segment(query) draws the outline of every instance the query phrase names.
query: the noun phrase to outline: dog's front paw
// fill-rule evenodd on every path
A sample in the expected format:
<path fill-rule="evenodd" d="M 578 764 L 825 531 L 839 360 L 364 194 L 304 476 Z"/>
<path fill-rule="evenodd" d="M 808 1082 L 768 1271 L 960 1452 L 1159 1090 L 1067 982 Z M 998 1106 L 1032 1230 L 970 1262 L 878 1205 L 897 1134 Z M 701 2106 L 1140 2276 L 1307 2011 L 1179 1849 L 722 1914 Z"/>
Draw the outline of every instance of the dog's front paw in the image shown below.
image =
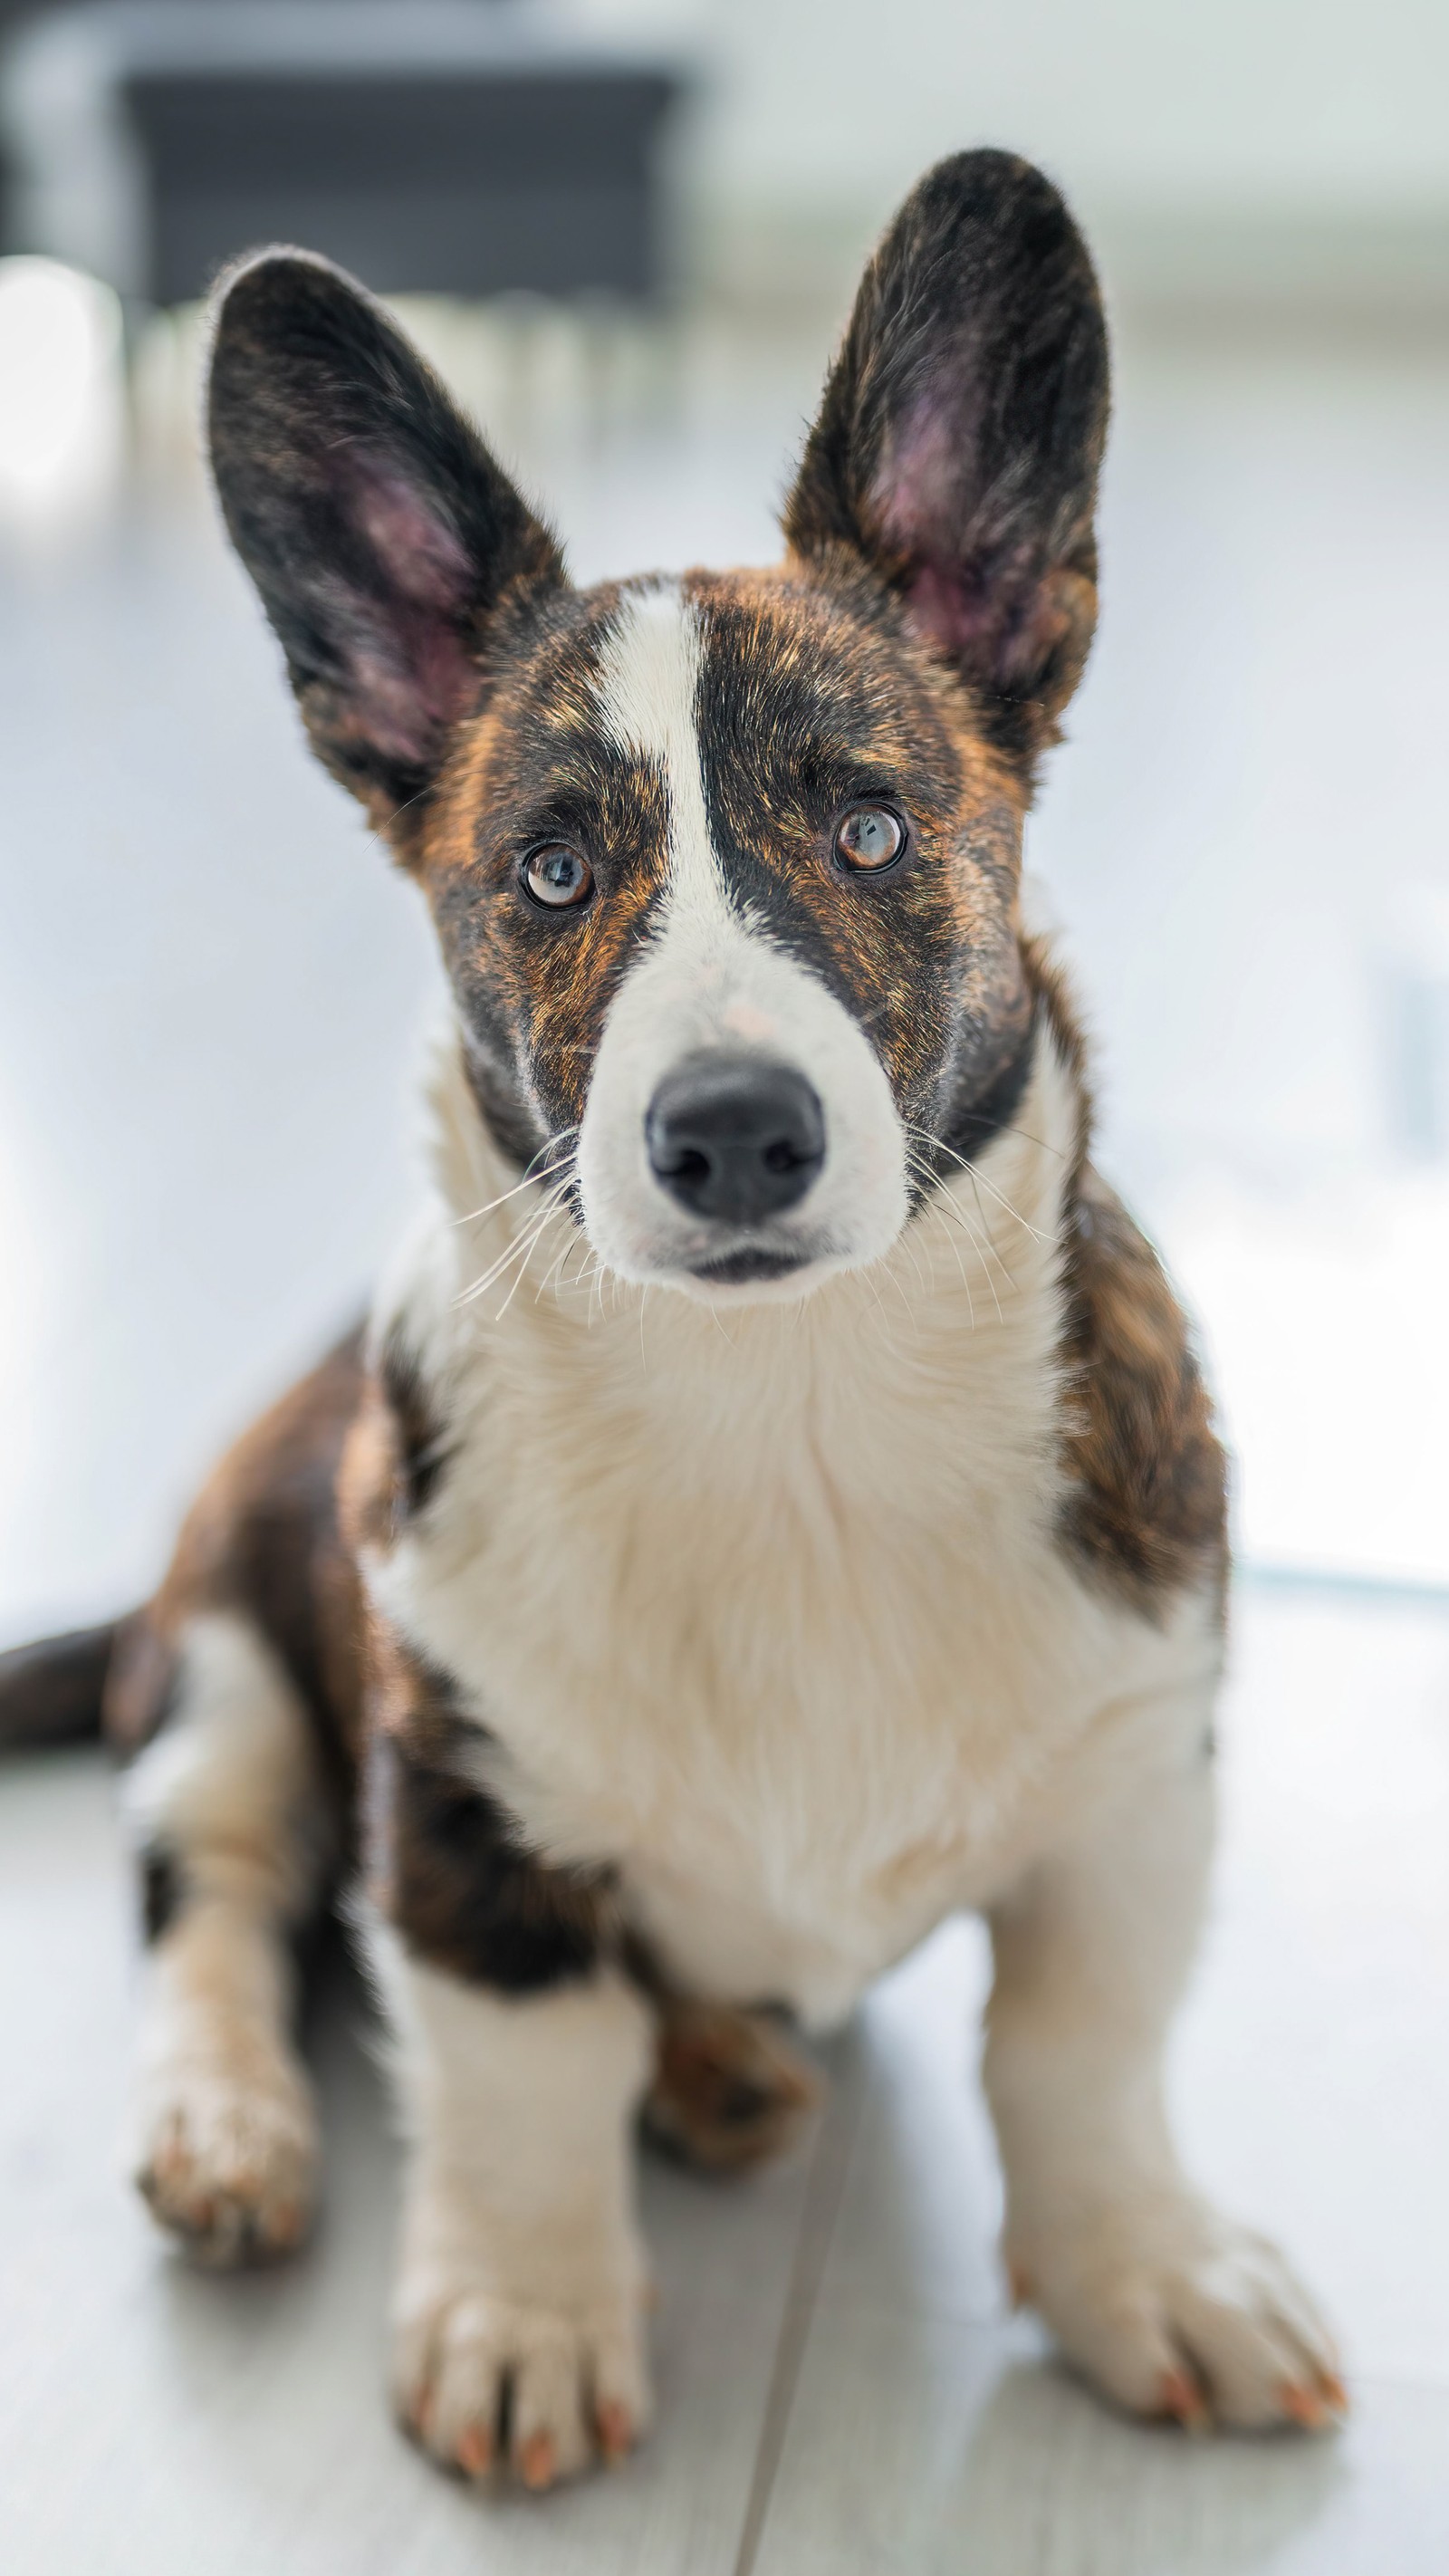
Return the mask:
<path fill-rule="evenodd" d="M 650 2405 L 641 2300 L 625 2293 L 573 2307 L 527 2304 L 465 2274 L 404 2285 L 395 2328 L 393 2395 L 398 2418 L 438 2463 L 480 2480 L 496 2466 L 508 2469 L 536 2492 L 581 2472 L 597 2454 L 610 2464 L 625 2457 L 647 2428 Z"/>
<path fill-rule="evenodd" d="M 304 2072 L 278 2056 L 257 2053 L 232 2064 L 179 2060 L 157 2070 L 146 2087 L 136 2181 L 157 2221 L 179 2239 L 193 2259 L 217 2268 L 270 2259 L 294 2249 L 306 2232 L 314 2204 L 318 2155 L 315 2111 Z"/>
<path fill-rule="evenodd" d="M 1137 2414 L 1174 2417 L 1196 2430 L 1214 2424 L 1253 2431 L 1291 2423 L 1310 2430 L 1328 2429 L 1348 2405 L 1332 2337 L 1312 2303 L 1274 2247 L 1184 2194 L 1073 2217 L 1012 2239 L 1007 2265 L 1018 2294 L 1038 2309 L 1069 2355 L 1116 2401 Z"/>

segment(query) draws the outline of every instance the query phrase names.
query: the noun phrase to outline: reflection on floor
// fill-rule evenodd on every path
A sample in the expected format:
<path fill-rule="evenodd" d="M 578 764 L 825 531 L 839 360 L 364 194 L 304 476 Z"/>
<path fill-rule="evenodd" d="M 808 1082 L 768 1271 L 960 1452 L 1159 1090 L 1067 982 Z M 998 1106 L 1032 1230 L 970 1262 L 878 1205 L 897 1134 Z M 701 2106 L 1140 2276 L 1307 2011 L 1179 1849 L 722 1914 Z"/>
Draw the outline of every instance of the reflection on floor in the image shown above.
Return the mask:
<path fill-rule="evenodd" d="M 251 2576 L 272 2565 L 298 2576 L 808 2576 L 1433 2576 L 1449 2562 L 1449 2234 L 1443 2222 L 1443 2145 L 1449 2134 L 1448 1621 L 1421 1614 L 1251 1599 L 1243 1605 L 1224 1743 L 1226 1838 L 1216 1918 L 1177 2054 L 1179 2115 L 1194 2165 L 1223 2196 L 1286 2239 L 1342 2326 L 1358 2407 L 1342 2439 L 1202 2442 L 1115 2419 L 1056 2366 L 1032 2322 L 1005 2315 L 993 2246 L 999 2186 L 972 2059 L 985 1962 L 975 1926 L 951 1926 L 881 1987 L 833 2051 L 830 2108 L 801 2163 L 743 2187 L 712 2187 L 651 2166 L 644 2200 L 659 2276 L 660 2424 L 647 2452 L 624 2472 L 541 2505 L 467 2495 L 422 2465 L 385 2420 L 382 2329 L 395 2162 L 357 1987 L 335 1979 L 313 2033 L 326 2084 L 329 2194 L 321 2239 L 291 2271 L 236 2281 L 191 2275 L 162 2251 L 122 2188 L 117 2155 L 132 1975 L 130 1916 L 100 1763 L 89 1755 L 13 1765 L 0 1780 L 0 2031 L 8 2080 L 0 2101 L 0 2476 L 7 2576 Z"/>

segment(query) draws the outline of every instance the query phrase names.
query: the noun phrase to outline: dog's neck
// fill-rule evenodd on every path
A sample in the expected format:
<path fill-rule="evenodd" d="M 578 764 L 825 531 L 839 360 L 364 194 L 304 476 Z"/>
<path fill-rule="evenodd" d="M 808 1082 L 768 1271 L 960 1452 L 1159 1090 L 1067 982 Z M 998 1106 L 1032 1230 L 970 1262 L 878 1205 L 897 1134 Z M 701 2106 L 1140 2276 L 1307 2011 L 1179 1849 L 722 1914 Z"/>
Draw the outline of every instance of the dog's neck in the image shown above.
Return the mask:
<path fill-rule="evenodd" d="M 934 1189 L 888 1256 L 866 1269 L 829 1279 L 801 1302 L 707 1307 L 667 1287 L 641 1288 L 599 1273 L 584 1236 L 547 1177 L 522 1183 L 483 1125 L 454 1030 L 440 1047 L 429 1092 L 435 1198 L 384 1311 L 466 1402 L 468 1387 L 514 1389 L 538 1422 L 551 1415 L 575 1439 L 586 1422 L 643 1452 L 681 1497 L 738 1487 L 744 1500 L 765 1481 L 816 1473 L 844 1498 L 894 1511 L 925 1506 L 933 1455 L 959 1486 L 999 1482 L 1005 1447 L 1026 1463 L 1047 1456 L 1060 1382 L 1062 1212 L 1080 1124 L 1075 1083 L 1043 1018 L 1030 1079 L 1015 1117 L 974 1163 Z"/>

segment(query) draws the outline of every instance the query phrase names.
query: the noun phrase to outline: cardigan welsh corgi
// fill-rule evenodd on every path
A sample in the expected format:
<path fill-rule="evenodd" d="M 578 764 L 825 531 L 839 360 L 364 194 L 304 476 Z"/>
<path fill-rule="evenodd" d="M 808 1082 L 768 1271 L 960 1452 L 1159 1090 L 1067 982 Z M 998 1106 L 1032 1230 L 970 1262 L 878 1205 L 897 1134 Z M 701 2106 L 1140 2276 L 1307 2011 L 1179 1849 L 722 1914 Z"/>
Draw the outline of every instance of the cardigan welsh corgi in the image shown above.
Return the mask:
<path fill-rule="evenodd" d="M 871 259 L 787 505 L 779 565 L 572 586 L 557 542 L 378 303 L 321 258 L 273 249 L 239 265 L 218 292 L 209 378 L 210 451 L 224 519 L 276 632 L 313 749 L 358 799 L 432 911 L 453 1000 L 431 1079 L 431 1196 L 369 1323 L 240 1441 L 200 1496 L 157 1597 L 114 1630 L 9 1659 L 8 1733 L 104 1709 L 140 1863 L 150 1947 L 141 2047 L 139 2183 L 159 2221 L 208 2263 L 276 2255 L 302 2236 L 315 2198 L 317 2122 L 291 2029 L 292 1936 L 343 1888 L 389 2017 L 409 2146 L 392 2346 L 398 2416 L 439 2464 L 540 2489 L 634 2446 L 649 2419 L 643 2262 L 630 2189 L 636 2124 L 711 2168 L 742 2169 L 797 2136 L 817 2089 L 790 2027 L 825 2028 L 948 1914 L 980 1910 L 995 1946 L 984 2072 L 1005 2171 L 1008 2273 L 1078 2365 L 1124 2408 L 1194 2424 L 1326 2426 L 1346 2403 L 1330 2337 L 1274 2249 L 1205 2203 L 1182 2172 L 1163 2107 L 1161 2053 L 1204 1910 L 1227 1566 L 1223 1459 L 1185 1322 L 1155 1256 L 1094 1165 L 1084 1049 L 1063 978 L 1019 911 L 1023 820 L 1095 627 L 1094 505 L 1109 405 L 1106 330 L 1090 258 L 1058 194 L 1023 161 L 977 150 L 926 176 Z"/>

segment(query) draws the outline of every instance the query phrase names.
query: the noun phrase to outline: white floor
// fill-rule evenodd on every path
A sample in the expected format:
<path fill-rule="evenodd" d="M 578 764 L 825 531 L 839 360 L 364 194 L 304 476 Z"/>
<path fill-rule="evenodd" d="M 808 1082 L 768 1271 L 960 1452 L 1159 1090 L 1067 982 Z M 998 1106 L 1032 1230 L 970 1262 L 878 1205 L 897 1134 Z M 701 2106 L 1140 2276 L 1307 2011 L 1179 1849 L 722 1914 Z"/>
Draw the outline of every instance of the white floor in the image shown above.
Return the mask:
<path fill-rule="evenodd" d="M 321 2239 L 290 2272 L 232 2281 L 190 2274 L 161 2248 L 122 2185 L 118 2152 L 134 1959 L 130 1905 L 100 1760 L 81 1754 L 13 1766 L 0 1791 L 0 2561 L 9 2576 L 263 2576 L 516 2576 L 1207 2576 L 1440 2576 L 1449 2559 L 1449 2236 L 1443 2198 L 1449 2123 L 1449 1621 L 1426 1614 L 1248 1599 L 1243 1602 L 1224 1750 L 1227 1834 L 1216 1920 L 1181 2036 L 1176 2087 L 1191 2160 L 1220 2193 L 1287 2240 L 1342 2326 L 1357 2410 L 1341 2439 L 1208 2442 L 1119 2422 L 1053 2364 L 1031 2322 L 1005 2316 L 993 2249 L 998 2180 L 973 2066 L 983 1958 L 973 1927 L 953 1926 L 880 1988 L 833 2060 L 832 2101 L 812 2151 L 796 2166 L 744 2187 L 710 2186 L 651 2165 L 644 2200 L 659 2271 L 660 2424 L 646 2453 L 621 2473 L 544 2503 L 484 2500 L 440 2480 L 394 2433 L 383 2410 L 383 2323 L 395 2161 L 358 1990 L 335 1976 L 314 2036 L 325 2075 L 330 2182 Z"/>
<path fill-rule="evenodd" d="M 1282 1596 L 1249 1584 L 1241 1600 L 1221 1906 L 1180 2051 L 1182 2120 L 1205 2176 L 1289 2241 L 1342 2321 L 1360 2406 L 1341 2442 L 1203 2445 L 1118 2424 L 1050 2364 L 1029 2322 L 1004 2320 L 991 2252 L 996 2181 L 970 2063 L 980 1946 L 957 1926 L 884 1986 L 844 2048 L 813 2161 L 735 2194 L 651 2170 L 645 2195 L 660 2266 L 661 2428 L 647 2455 L 615 2480 L 542 2507 L 483 2504 L 435 2480 L 391 2433 L 379 2390 L 393 2151 L 345 1982 L 318 2019 L 332 2139 L 327 2227 L 292 2274 L 233 2284 L 191 2278 L 157 2250 L 117 2174 L 132 1938 L 103 1769 L 88 1755 L 9 1765 L 0 1783 L 0 2561 L 5 2576 L 513 2571 L 776 2576 L 1440 2576 L 1449 2562 L 1449 1622 L 1438 1608 Z M 1242 1523 L 1254 1559 L 1441 1587 L 1449 1576 L 1442 1298 L 1449 1160 L 1411 1161 L 1391 1035 L 1412 906 L 1449 882 L 1449 732 L 1442 723 L 1442 604 L 1449 587 L 1448 357 L 1430 348 L 1157 339 L 1127 344 L 1106 513 L 1104 637 L 1032 837 L 1104 1038 L 1107 1161 L 1147 1209 L 1198 1300 L 1243 1452 Z M 7 713 L 0 975 L 0 1641 L 132 1600 L 158 1570 L 176 1507 L 214 1444 L 358 1305 L 408 1197 L 407 1079 L 434 987 L 414 902 L 302 754 L 275 660 L 173 441 L 153 440 L 144 488 L 50 551 L 0 546 L 0 701 Z M 561 350 L 545 348 L 507 418 L 585 573 L 757 556 L 824 357 L 824 324 L 787 343 L 699 333 L 661 403 L 638 390 L 590 445 Z"/>

